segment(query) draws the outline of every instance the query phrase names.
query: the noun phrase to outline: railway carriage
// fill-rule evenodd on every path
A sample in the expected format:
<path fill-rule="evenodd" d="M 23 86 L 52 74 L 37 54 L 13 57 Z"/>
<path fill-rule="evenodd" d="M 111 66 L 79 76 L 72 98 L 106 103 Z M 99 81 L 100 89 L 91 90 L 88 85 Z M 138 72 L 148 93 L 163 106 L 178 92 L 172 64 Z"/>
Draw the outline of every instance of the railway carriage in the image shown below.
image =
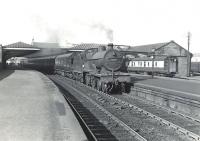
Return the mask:
<path fill-rule="evenodd" d="M 55 59 L 56 56 L 48 56 L 46 57 L 41 57 L 33 58 L 29 58 L 27 63 L 23 64 L 23 66 L 28 68 L 35 69 L 42 72 L 49 74 L 50 74 L 54 73 Z"/>
<path fill-rule="evenodd" d="M 176 58 L 172 57 L 157 57 L 153 59 L 154 58 L 147 57 L 144 57 L 140 58 L 133 58 L 129 60 L 128 67 L 128 71 L 130 72 L 143 73 L 152 74 L 152 72 L 155 73 L 162 75 L 170 76 L 174 76 L 176 74 L 177 70 L 177 62 Z"/>

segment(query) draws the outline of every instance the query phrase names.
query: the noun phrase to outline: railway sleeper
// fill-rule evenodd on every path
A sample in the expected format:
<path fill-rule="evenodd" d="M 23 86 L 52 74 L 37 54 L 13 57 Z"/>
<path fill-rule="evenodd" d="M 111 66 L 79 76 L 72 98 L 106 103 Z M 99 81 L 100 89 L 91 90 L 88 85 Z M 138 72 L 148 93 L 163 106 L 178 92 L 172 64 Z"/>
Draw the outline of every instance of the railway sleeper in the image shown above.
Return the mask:
<path fill-rule="evenodd" d="M 105 126 L 101 125 L 88 125 L 88 126 L 91 130 L 96 129 L 106 129 Z"/>
<path fill-rule="evenodd" d="M 104 129 L 93 129 L 92 132 L 95 133 L 101 132 L 104 133 L 105 131 L 105 133 L 109 132 Z"/>
<path fill-rule="evenodd" d="M 87 125 L 91 125 L 91 126 L 95 125 L 99 125 L 102 124 L 98 121 L 94 122 L 87 122 L 86 121 Z"/>
<path fill-rule="evenodd" d="M 109 138 L 98 138 L 98 141 L 117 141 L 116 138 L 111 137 Z"/>

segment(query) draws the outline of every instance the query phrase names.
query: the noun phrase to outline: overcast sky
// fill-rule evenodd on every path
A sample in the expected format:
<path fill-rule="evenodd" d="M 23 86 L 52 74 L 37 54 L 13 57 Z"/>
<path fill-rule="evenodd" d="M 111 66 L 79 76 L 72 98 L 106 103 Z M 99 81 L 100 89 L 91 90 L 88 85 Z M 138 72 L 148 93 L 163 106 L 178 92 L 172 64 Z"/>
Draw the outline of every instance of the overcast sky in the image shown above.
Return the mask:
<path fill-rule="evenodd" d="M 1 6 L 0 11 L 0 43 L 4 45 L 20 41 L 31 43 L 33 36 L 35 41 L 42 42 L 48 41 L 49 42 L 55 42 L 57 41 L 63 45 L 67 42 L 72 43 L 107 43 L 112 42 L 118 44 L 139 45 L 166 42 L 173 40 L 180 44 L 183 47 L 187 48 L 187 32 L 191 32 L 191 47 L 190 49 L 193 53 L 200 52 L 200 0 L 2 0 L 0 3 Z"/>

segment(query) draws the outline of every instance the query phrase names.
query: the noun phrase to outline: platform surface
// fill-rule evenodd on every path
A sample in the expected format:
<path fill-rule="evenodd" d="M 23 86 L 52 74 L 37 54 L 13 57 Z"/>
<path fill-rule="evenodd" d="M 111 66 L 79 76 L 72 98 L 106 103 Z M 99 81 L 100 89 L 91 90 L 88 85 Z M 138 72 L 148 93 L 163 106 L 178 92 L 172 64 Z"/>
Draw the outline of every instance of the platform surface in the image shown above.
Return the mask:
<path fill-rule="evenodd" d="M 36 71 L 30 71 L 16 70 L 16 71 L 5 73 L 0 72 L 0 136 L 0 140 L 3 141 L 87 141 L 86 137 L 81 128 L 78 122 L 70 108 L 56 86 L 47 77 L 40 73 Z"/>
<path fill-rule="evenodd" d="M 199 77 L 196 77 L 194 80 L 194 77 L 189 79 L 170 78 L 160 77 L 154 77 L 152 80 L 151 76 L 146 76 L 132 75 L 132 80 L 134 83 L 148 85 L 158 87 L 160 87 L 164 89 L 167 89 L 176 91 L 189 93 L 199 95 L 200 97 L 200 81 Z M 138 81 L 134 82 L 134 77 L 136 77 L 140 79 L 135 79 Z"/>

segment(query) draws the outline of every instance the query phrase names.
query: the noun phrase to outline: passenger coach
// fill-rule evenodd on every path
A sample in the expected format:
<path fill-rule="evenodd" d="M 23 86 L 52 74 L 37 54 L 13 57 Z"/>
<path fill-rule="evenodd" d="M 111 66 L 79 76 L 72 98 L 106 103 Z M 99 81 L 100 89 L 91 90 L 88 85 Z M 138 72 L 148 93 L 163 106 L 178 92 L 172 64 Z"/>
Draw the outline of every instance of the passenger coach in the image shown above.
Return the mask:
<path fill-rule="evenodd" d="M 174 76 L 177 71 L 177 62 L 176 58 L 172 57 L 157 57 L 153 59 L 154 58 L 147 57 L 144 57 L 140 58 L 134 58 L 130 59 L 130 60 L 128 64 L 128 70 L 129 72 L 142 73 L 152 74 L 152 72 L 154 73 L 161 74 L 169 76 Z"/>

